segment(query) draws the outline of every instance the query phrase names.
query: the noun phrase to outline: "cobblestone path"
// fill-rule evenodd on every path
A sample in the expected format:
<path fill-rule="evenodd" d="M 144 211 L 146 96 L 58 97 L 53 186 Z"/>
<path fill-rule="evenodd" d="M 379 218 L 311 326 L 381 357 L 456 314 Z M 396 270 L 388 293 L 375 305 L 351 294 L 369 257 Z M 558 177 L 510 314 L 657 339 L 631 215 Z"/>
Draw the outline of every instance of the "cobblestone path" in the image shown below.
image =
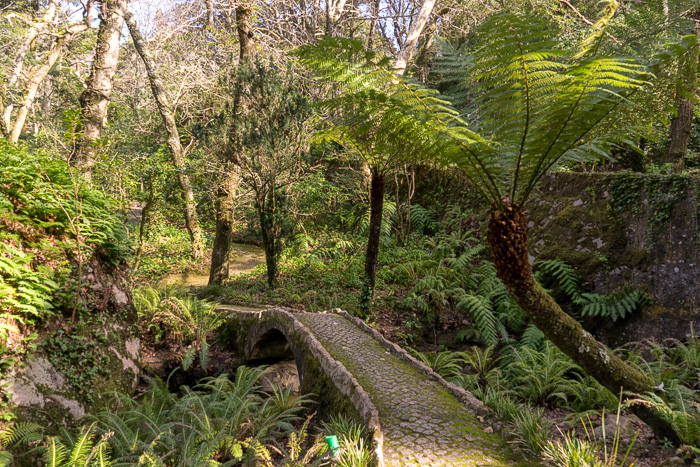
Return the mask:
<path fill-rule="evenodd" d="M 485 433 L 475 415 L 470 412 L 468 406 L 461 403 L 440 384 L 431 380 L 404 360 L 388 352 L 378 341 L 341 315 L 334 314 L 294 313 L 295 317 L 307 327 L 334 358 L 343 364 L 369 394 L 373 404 L 377 407 L 384 438 L 383 447 L 385 466 L 464 466 L 507 465 L 504 443 L 499 437 Z"/>

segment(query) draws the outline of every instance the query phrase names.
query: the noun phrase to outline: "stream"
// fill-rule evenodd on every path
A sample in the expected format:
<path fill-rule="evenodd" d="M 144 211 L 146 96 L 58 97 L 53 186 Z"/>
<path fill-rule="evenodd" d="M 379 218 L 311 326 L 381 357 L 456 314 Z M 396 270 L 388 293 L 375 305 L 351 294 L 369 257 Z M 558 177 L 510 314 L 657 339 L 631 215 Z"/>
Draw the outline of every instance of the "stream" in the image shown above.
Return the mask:
<path fill-rule="evenodd" d="M 265 262 L 265 256 L 262 248 L 252 245 L 235 243 L 231 245 L 231 249 L 229 265 L 230 275 L 233 276 L 253 270 L 256 266 Z M 172 274 L 167 276 L 161 280 L 161 285 L 174 285 L 180 287 L 203 287 L 208 284 L 209 274 L 186 273 L 181 274 Z"/>

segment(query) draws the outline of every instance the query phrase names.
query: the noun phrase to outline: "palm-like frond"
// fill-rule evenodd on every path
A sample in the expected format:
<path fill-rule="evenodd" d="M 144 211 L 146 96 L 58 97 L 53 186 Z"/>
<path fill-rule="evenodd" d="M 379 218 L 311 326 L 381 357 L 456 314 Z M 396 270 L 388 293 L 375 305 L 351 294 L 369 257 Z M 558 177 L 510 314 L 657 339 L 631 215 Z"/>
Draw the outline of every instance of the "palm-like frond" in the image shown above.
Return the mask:
<path fill-rule="evenodd" d="M 627 97 L 646 82 L 646 68 L 633 59 L 594 55 L 580 60 L 572 60 L 573 51 L 564 51 L 556 39 L 556 28 L 544 20 L 507 13 L 494 16 L 485 22 L 477 36 L 478 49 L 469 53 L 462 48 L 443 51 L 444 62 L 460 68 L 444 74 L 448 81 L 460 84 L 456 92 L 462 96 L 469 87 L 473 110 L 463 117 L 444 95 L 396 76 L 386 68 L 386 62 L 365 51 L 355 40 L 328 39 L 317 46 L 303 48 L 299 53 L 301 60 L 317 71 L 321 79 L 339 84 L 343 92 L 321 104 L 328 113 L 336 139 L 353 146 L 363 155 L 381 159 L 385 163 L 402 158 L 435 159 L 462 168 L 493 206 L 502 208 L 504 199 L 508 198 L 518 206 L 522 206 L 543 174 L 562 162 L 597 158 L 606 155 L 612 145 L 620 143 L 621 138 L 592 132 L 613 110 L 630 103 Z"/>

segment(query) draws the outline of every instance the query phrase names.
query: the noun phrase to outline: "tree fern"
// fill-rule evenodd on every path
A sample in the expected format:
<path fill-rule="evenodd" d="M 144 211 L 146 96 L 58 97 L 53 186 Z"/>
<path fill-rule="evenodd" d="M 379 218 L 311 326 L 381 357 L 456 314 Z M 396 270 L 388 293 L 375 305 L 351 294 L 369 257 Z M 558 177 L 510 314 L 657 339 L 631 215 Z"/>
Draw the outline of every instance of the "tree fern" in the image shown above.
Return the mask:
<path fill-rule="evenodd" d="M 491 17 L 481 28 L 475 42 L 480 46 L 453 63 L 468 64 L 469 70 L 457 69 L 455 75 L 466 75 L 472 86 L 476 110 L 466 119 L 444 98 L 434 91 L 396 77 L 356 42 L 334 39 L 300 50 L 301 60 L 318 71 L 320 78 L 342 84 L 344 91 L 340 96 L 327 100 L 323 105 L 330 114 L 329 118 L 342 133 L 380 153 L 424 156 L 430 154 L 461 167 L 494 206 L 501 206 L 504 198 L 509 197 L 516 206 L 524 205 L 539 178 L 557 164 L 574 160 L 587 160 L 605 155 L 613 144 L 620 143 L 625 137 L 591 133 L 593 128 L 606 118 L 612 110 L 629 103 L 624 96 L 644 85 L 648 76 L 642 64 L 636 60 L 595 55 L 582 60 L 572 60 L 573 51 L 563 50 L 556 39 L 556 28 L 546 20 L 507 13 Z"/>

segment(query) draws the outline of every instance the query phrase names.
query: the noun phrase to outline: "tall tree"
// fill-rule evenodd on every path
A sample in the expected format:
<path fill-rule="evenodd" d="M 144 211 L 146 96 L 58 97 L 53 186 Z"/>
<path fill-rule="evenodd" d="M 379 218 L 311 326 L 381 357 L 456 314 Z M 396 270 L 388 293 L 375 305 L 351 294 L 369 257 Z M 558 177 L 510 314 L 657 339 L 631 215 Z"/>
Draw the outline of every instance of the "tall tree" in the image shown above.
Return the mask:
<path fill-rule="evenodd" d="M 128 10 L 124 16 L 135 47 L 145 66 L 152 92 L 168 135 L 167 142 L 183 196 L 185 205 L 185 223 L 192 245 L 192 254 L 194 259 L 201 259 L 203 255 L 203 238 L 197 215 L 193 188 L 186 170 L 184 154 L 178 129 L 176 124 L 174 110 L 171 106 L 166 90 L 156 68 L 155 62 L 150 54 L 132 13 Z"/>
<path fill-rule="evenodd" d="M 631 94 L 644 85 L 649 76 L 641 62 L 598 54 L 602 49 L 589 41 L 583 50 L 562 51 L 557 40 L 557 29 L 547 21 L 511 14 L 493 16 L 484 24 L 476 38 L 480 47 L 476 52 L 444 50 L 454 67 L 454 78 L 470 91 L 472 110 L 464 117 L 435 91 L 400 80 L 381 63 L 365 61 L 369 55 L 360 50 L 355 61 L 339 60 L 347 57 L 347 46 L 340 50 L 328 43 L 302 51 L 302 58 L 326 79 L 339 83 L 344 90 L 344 95 L 325 104 L 340 117 L 344 133 L 357 140 L 366 139 L 389 146 L 401 154 L 434 157 L 446 164 L 460 168 L 491 205 L 487 239 L 498 275 L 515 301 L 546 337 L 605 387 L 616 394 L 622 389 L 639 394 L 655 391 L 652 379 L 627 364 L 596 339 L 558 305 L 535 280 L 529 260 L 526 205 L 538 181 L 552 168 L 574 161 L 586 161 L 598 158 L 627 135 L 618 133 L 610 120 L 628 104 Z M 635 406 L 633 410 L 658 433 L 678 442 L 678 436 L 661 416 L 645 406 Z M 605 36 L 596 30 L 593 42 L 602 40 Z"/>
<path fill-rule="evenodd" d="M 420 37 L 432 13 L 435 6 L 436 0 L 423 0 L 420 10 L 412 22 L 408 32 L 400 50 L 393 64 L 394 69 L 398 75 L 403 75 L 407 67 L 410 60 L 414 53 Z"/>
<path fill-rule="evenodd" d="M 676 114 L 672 120 L 670 132 L 670 143 L 666 153 L 666 162 L 673 164 L 673 170 L 677 173 L 682 172 L 690 138 L 694 114 L 694 103 L 697 99 L 698 85 L 698 75 L 700 71 L 700 7 L 691 13 L 690 17 L 694 22 L 695 46 L 689 49 L 682 58 L 678 68 L 678 75 L 676 87 Z"/>
<path fill-rule="evenodd" d="M 252 23 L 252 5 L 242 3 L 236 7 L 236 25 L 238 33 L 240 48 L 240 62 L 242 63 L 247 60 L 253 60 L 255 53 L 255 48 L 254 31 Z"/>
<path fill-rule="evenodd" d="M 2 132 L 5 137 L 9 138 L 11 129 L 11 118 L 14 107 L 10 93 L 17 84 L 23 69 L 25 58 L 31 46 L 40 34 L 47 30 L 50 25 L 54 20 L 57 14 L 58 0 L 50 0 L 42 15 L 37 21 L 33 21 L 25 33 L 19 46 L 15 57 L 13 61 L 12 68 L 3 86 L 6 96 L 0 94 L 0 108 L 2 119 L 0 123 Z M 3 109 L 3 101 L 7 101 Z"/>
<path fill-rule="evenodd" d="M 273 65 L 265 65 L 259 59 L 254 62 L 246 62 L 235 71 L 228 85 L 231 95 L 231 104 L 227 114 L 227 133 L 226 158 L 241 169 L 241 179 L 252 192 L 258 216 L 266 259 L 268 286 L 275 287 L 278 261 L 285 240 L 292 228 L 286 207 L 288 190 L 305 172 L 306 166 L 304 154 L 308 147 L 308 138 L 311 132 L 309 121 L 311 114 L 311 104 L 291 72 L 283 72 Z"/>
<path fill-rule="evenodd" d="M 124 18 L 127 8 L 127 0 L 102 0 L 97 3 L 100 7 L 100 24 L 97 36 L 94 56 L 89 77 L 86 82 L 86 88 L 80 96 L 80 102 L 82 110 L 82 123 L 81 140 L 77 155 L 77 166 L 82 169 L 82 174 L 87 180 L 91 179 L 92 172 L 99 149 L 99 141 L 106 118 L 112 91 L 112 82 L 119 61 L 120 41 Z"/>
<path fill-rule="evenodd" d="M 224 168 L 221 180 L 216 192 L 216 222 L 215 235 L 212 252 L 208 285 L 220 284 L 229 277 L 229 268 L 231 245 L 231 239 L 234 221 L 235 200 L 241 180 L 241 167 L 230 162 L 232 157 L 224 153 L 221 158 Z M 252 23 L 252 12 L 249 6 L 241 4 L 236 9 L 236 22 L 239 38 L 239 66 L 249 66 L 255 57 L 255 46 L 254 31 Z M 226 149 L 227 141 L 222 141 L 220 146 Z"/>

